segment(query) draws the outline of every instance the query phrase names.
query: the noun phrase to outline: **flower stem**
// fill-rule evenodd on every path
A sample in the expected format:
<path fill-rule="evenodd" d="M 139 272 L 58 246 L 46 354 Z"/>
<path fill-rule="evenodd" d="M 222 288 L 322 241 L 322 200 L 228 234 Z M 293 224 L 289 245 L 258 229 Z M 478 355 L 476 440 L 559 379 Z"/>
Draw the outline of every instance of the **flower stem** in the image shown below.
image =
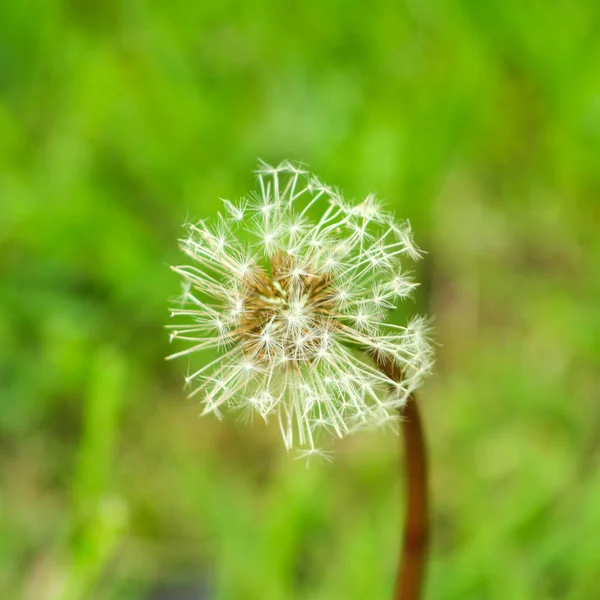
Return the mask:
<path fill-rule="evenodd" d="M 415 399 L 411 396 L 403 412 L 404 449 L 406 469 L 406 492 L 407 500 L 402 557 L 398 571 L 394 598 L 398 600 L 417 600 L 421 594 L 428 551 L 429 527 L 426 448 L 421 417 Z"/>
<path fill-rule="evenodd" d="M 406 508 L 402 554 L 397 573 L 394 600 L 418 600 L 421 595 L 428 552 L 429 532 L 429 523 L 426 444 L 423 429 L 422 420 L 413 394 L 402 411 L 402 421 L 405 464 Z M 403 374 L 398 366 L 380 356 L 374 358 L 378 366 L 387 376 L 399 382 Z"/>

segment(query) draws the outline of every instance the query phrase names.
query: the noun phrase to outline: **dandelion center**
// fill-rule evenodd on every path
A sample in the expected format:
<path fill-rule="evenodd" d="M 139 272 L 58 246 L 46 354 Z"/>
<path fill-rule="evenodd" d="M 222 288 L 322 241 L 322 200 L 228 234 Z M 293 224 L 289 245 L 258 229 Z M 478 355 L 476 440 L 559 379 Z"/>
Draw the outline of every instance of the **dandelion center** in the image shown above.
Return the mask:
<path fill-rule="evenodd" d="M 334 293 L 331 287 L 331 277 L 313 272 L 309 267 L 301 268 L 294 256 L 276 253 L 269 261 L 269 273 L 256 265 L 252 275 L 242 282 L 243 298 L 241 308 L 240 331 L 247 331 L 248 339 L 244 352 L 266 367 L 270 361 L 280 360 L 283 368 L 300 368 L 302 363 L 312 363 L 321 356 L 322 341 L 330 332 L 340 326 L 334 319 L 335 310 Z"/>

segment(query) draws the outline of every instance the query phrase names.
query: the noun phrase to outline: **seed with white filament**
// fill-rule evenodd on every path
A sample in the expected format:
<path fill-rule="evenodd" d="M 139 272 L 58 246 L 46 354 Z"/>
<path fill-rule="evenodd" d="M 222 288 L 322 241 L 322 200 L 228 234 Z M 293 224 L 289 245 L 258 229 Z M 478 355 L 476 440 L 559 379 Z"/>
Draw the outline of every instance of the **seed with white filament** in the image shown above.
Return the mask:
<path fill-rule="evenodd" d="M 276 167 L 261 163 L 258 173 L 259 192 L 237 202 L 224 201 L 225 211 L 212 226 L 203 221 L 187 225 L 187 236 L 179 242 L 191 264 L 172 268 L 184 279 L 182 299 L 171 315 L 182 322 L 172 326 L 171 339 L 186 340 L 188 347 L 168 358 L 191 355 L 200 350 L 217 349 L 217 356 L 187 377 L 193 395 L 201 394 L 205 412 L 218 414 L 226 407 L 267 418 L 276 414 L 287 449 L 298 443 L 308 457 L 319 452 L 317 442 L 321 431 L 331 432 L 340 437 L 360 427 L 391 421 L 431 366 L 432 356 L 425 319 L 416 317 L 405 328 L 386 321 L 387 312 L 417 286 L 403 268 L 406 261 L 420 258 L 408 224 L 398 224 L 371 194 L 357 205 L 345 201 L 340 193 L 292 163 L 285 162 Z M 403 381 L 393 381 L 378 370 L 370 357 L 375 354 L 398 364 L 403 374 Z"/>

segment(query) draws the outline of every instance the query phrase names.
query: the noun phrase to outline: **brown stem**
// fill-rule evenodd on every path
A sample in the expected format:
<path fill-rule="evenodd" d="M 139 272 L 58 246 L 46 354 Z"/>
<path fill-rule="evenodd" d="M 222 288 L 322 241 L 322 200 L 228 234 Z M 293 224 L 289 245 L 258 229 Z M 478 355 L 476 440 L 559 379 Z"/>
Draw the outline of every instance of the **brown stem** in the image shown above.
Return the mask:
<path fill-rule="evenodd" d="M 402 554 L 398 569 L 394 596 L 394 600 L 418 600 L 421 594 L 428 552 L 429 530 L 427 470 L 426 445 L 418 405 L 413 394 L 402 412 L 405 465 L 406 470 L 405 479 L 407 504 L 406 508 Z M 402 372 L 398 366 L 379 355 L 374 358 L 378 366 L 388 377 L 396 381 L 402 381 Z"/>
<path fill-rule="evenodd" d="M 429 527 L 426 448 L 421 418 L 415 398 L 411 396 L 404 410 L 403 417 L 404 446 L 406 469 L 406 488 L 407 500 L 402 557 L 397 574 L 396 589 L 394 598 L 398 600 L 416 600 L 420 598 L 427 558 L 428 550 Z"/>

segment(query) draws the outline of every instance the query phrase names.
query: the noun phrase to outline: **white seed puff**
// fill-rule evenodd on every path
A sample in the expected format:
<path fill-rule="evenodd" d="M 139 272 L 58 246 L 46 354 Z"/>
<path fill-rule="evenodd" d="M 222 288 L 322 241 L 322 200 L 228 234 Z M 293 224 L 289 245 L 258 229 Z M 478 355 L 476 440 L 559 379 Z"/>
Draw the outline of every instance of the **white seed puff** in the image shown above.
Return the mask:
<path fill-rule="evenodd" d="M 183 294 L 179 305 L 170 312 L 179 324 L 169 326 L 172 338 L 187 341 L 187 347 L 168 358 L 190 355 L 199 350 L 217 348 L 218 356 L 185 378 L 192 387 L 191 395 L 201 395 L 205 413 L 220 414 L 223 408 L 239 409 L 250 415 L 257 414 L 264 419 L 276 414 L 286 448 L 298 445 L 305 456 L 318 453 L 320 433 L 327 431 L 340 437 L 363 426 L 376 426 L 394 418 L 430 367 L 433 359 L 424 318 L 414 318 L 403 328 L 386 322 L 386 313 L 416 287 L 403 265 L 420 257 L 408 223 L 397 223 L 372 194 L 356 205 L 345 201 L 341 194 L 295 164 L 286 161 L 275 167 L 261 163 L 257 172 L 259 191 L 235 203 L 224 199 L 224 210 L 213 223 L 186 224 L 186 235 L 179 243 L 190 264 L 172 267 L 183 279 Z M 370 357 L 374 353 L 398 364 L 404 379 L 397 383 L 378 370 Z"/>

